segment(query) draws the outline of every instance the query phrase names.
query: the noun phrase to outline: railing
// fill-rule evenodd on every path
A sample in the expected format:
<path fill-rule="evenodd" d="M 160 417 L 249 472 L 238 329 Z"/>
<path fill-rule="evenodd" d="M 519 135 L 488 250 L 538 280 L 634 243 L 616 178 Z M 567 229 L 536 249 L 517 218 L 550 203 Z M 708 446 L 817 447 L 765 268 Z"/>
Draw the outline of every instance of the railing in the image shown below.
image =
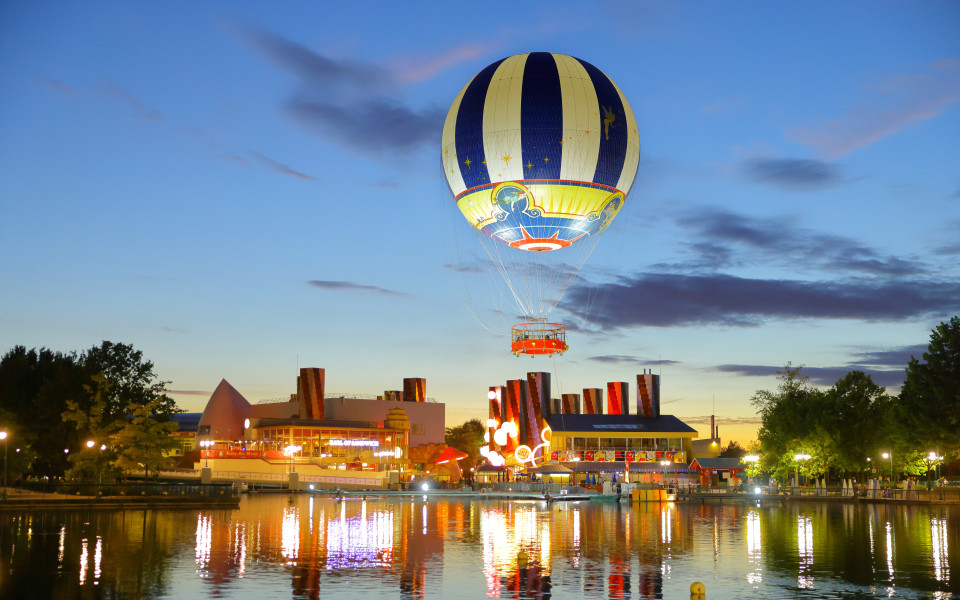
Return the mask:
<path fill-rule="evenodd" d="M 233 497 L 239 495 L 240 487 L 231 483 L 215 484 L 153 482 L 135 483 L 62 483 L 29 481 L 23 483 L 22 489 L 44 493 L 68 496 L 116 496 L 139 497 L 161 496 L 210 498 L 219 497 Z"/>

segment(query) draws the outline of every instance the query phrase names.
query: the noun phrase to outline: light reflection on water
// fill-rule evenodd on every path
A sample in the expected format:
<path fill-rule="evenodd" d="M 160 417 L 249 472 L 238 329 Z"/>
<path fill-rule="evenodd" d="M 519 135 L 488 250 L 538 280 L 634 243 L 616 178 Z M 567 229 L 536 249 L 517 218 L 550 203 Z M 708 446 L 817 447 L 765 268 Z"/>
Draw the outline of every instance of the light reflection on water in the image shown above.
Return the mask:
<path fill-rule="evenodd" d="M 247 598 L 357 598 L 366 595 L 407 600 L 433 598 L 596 598 L 623 599 L 686 598 L 694 580 L 706 584 L 707 598 L 915 598 L 960 599 L 957 558 L 960 541 L 960 511 L 955 507 L 940 507 L 819 504 L 754 506 L 745 505 L 621 504 L 449 499 L 356 498 L 337 501 L 328 497 L 267 495 L 245 497 L 238 511 L 151 511 L 0 514 L 0 597 Z"/>

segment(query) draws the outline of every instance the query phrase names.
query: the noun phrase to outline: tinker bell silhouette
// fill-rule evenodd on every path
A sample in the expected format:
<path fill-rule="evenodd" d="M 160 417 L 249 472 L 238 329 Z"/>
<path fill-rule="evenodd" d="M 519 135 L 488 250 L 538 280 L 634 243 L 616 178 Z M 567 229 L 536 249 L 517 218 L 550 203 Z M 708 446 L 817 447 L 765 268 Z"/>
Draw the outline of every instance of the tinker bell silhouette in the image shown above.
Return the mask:
<path fill-rule="evenodd" d="M 524 214 L 532 218 L 537 218 L 541 216 L 541 211 L 530 203 L 530 199 L 526 190 L 519 187 L 505 186 L 498 190 L 493 200 L 495 207 L 495 215 L 498 221 L 503 221 L 512 215 L 517 216 Z"/>

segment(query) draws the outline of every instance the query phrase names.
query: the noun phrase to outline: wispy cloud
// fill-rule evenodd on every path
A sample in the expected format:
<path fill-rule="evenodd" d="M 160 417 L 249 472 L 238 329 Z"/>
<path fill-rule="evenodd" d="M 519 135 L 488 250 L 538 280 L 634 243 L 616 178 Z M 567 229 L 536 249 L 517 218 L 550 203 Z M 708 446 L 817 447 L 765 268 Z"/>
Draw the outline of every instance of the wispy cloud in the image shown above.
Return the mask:
<path fill-rule="evenodd" d="M 195 390 L 166 390 L 165 393 L 169 395 L 183 395 L 204 396 L 208 396 L 213 393 L 209 391 Z"/>
<path fill-rule="evenodd" d="M 479 50 L 466 47 L 431 64 L 415 68 L 409 64 L 401 72 L 402 81 L 398 81 L 388 69 L 368 62 L 328 57 L 275 33 L 257 29 L 248 29 L 244 36 L 256 50 L 296 78 L 296 89 L 285 102 L 283 107 L 294 123 L 310 133 L 365 154 L 403 158 L 409 150 L 427 146 L 437 141 L 446 111 L 438 107 L 415 108 L 408 106 L 395 95 L 398 85 L 423 78 Z"/>
<path fill-rule="evenodd" d="M 604 311 L 591 316 L 591 324 L 607 328 L 626 328 L 646 326 L 720 325 L 727 326 L 756 326 L 770 319 L 848 319 L 871 321 L 914 319 L 932 315 L 952 314 L 960 308 L 960 282 L 930 282 L 912 279 L 888 281 L 811 281 L 750 279 L 721 274 L 697 275 L 643 273 L 612 283 L 589 286 L 578 285 L 571 289 L 560 307 L 574 314 L 591 294 L 606 293 L 608 297 Z"/>
<path fill-rule="evenodd" d="M 403 83 L 415 83 L 431 79 L 446 70 L 459 64 L 486 56 L 499 49 L 501 44 L 495 41 L 488 41 L 464 44 L 421 60 L 412 60 L 408 58 L 401 58 L 394 61 L 393 71 L 397 73 L 399 81 Z"/>
<path fill-rule="evenodd" d="M 802 159 L 754 159 L 743 162 L 742 168 L 747 177 L 754 181 L 775 186 L 792 191 L 806 191 L 831 187 L 841 184 L 844 180 L 842 168 L 837 165 L 818 160 Z"/>
<path fill-rule="evenodd" d="M 698 240 L 685 246 L 694 256 L 688 263 L 655 265 L 658 269 L 688 272 L 691 268 L 699 270 L 715 270 L 726 267 L 738 267 L 744 261 L 758 258 L 767 264 L 784 262 L 794 269 L 799 265 L 813 269 L 886 276 L 917 275 L 927 271 L 924 263 L 904 257 L 885 255 L 855 240 L 842 236 L 821 233 L 801 227 L 787 217 L 778 217 L 759 219 L 727 211 L 706 208 L 688 211 L 676 218 L 676 224 L 691 233 L 680 238 Z M 751 252 L 755 255 L 744 254 L 743 250 Z"/>
<path fill-rule="evenodd" d="M 40 81 L 51 91 L 61 94 L 73 96 L 78 95 L 78 91 L 73 87 L 59 80 L 43 78 Z"/>
<path fill-rule="evenodd" d="M 366 292 L 382 295 L 398 297 L 408 297 L 410 294 L 387 289 L 376 286 L 360 284 L 344 281 L 334 281 L 312 280 L 306 283 L 310 286 L 329 291 Z"/>
<path fill-rule="evenodd" d="M 870 87 L 870 98 L 851 107 L 839 118 L 822 118 L 814 125 L 796 128 L 787 133 L 793 140 L 813 148 L 826 157 L 836 158 L 900 132 L 911 124 L 935 118 L 960 99 L 960 61 L 953 59 L 943 59 L 930 64 L 922 73 L 907 73 L 885 77 Z"/>
<path fill-rule="evenodd" d="M 259 163 L 263 165 L 272 171 L 285 175 L 291 176 L 303 180 L 318 181 L 317 178 L 303 173 L 276 161 L 258 152 L 248 150 L 247 153 Z"/>
<path fill-rule="evenodd" d="M 128 90 L 112 82 L 105 82 L 98 87 L 100 91 L 121 101 L 132 111 L 137 119 L 146 122 L 157 122 L 166 120 L 164 114 L 160 111 L 145 104 L 138 97 Z"/>
<path fill-rule="evenodd" d="M 752 417 L 732 417 L 714 416 L 714 422 L 718 425 L 757 425 L 762 423 L 762 419 L 758 416 Z M 686 416 L 680 417 L 683 422 L 690 424 L 702 424 L 709 425 L 711 419 L 711 415 L 702 415 L 700 416 Z"/>
<path fill-rule="evenodd" d="M 812 384 L 823 386 L 832 386 L 850 372 L 856 370 L 861 371 L 870 376 L 874 383 L 883 387 L 901 387 L 905 378 L 905 363 L 903 368 L 897 369 L 877 369 L 855 365 L 851 365 L 832 367 L 815 367 L 803 366 L 801 376 L 807 376 Z M 730 364 L 714 366 L 715 371 L 738 374 L 751 377 L 769 377 L 777 375 L 777 371 L 783 371 L 783 366 Z"/>
<path fill-rule="evenodd" d="M 397 100 L 388 98 L 378 98 L 365 102 L 338 105 L 330 102 L 330 96 L 302 93 L 287 102 L 286 109 L 294 122 L 302 126 L 305 130 L 324 138 L 332 139 L 352 149 L 371 154 L 383 156 L 395 153 L 394 157 L 401 158 L 405 151 L 438 143 L 445 112 L 437 107 L 419 110 L 408 107 Z"/>
<path fill-rule="evenodd" d="M 448 263 L 443 265 L 444 268 L 460 273 L 473 274 L 486 273 L 487 271 L 479 266 L 472 264 L 464 264 L 456 265 Z"/>
<path fill-rule="evenodd" d="M 913 358 L 921 359 L 923 354 L 928 348 L 928 344 L 916 344 L 918 345 L 905 346 L 891 349 L 867 350 L 860 351 L 853 354 L 855 358 L 851 364 L 862 365 L 868 365 L 872 367 L 884 366 L 905 367 L 913 356 Z"/>
<path fill-rule="evenodd" d="M 680 361 L 637 357 L 628 355 L 603 355 L 588 357 L 587 360 L 601 363 L 635 365 L 649 367 L 656 365 L 669 365 L 680 364 Z"/>

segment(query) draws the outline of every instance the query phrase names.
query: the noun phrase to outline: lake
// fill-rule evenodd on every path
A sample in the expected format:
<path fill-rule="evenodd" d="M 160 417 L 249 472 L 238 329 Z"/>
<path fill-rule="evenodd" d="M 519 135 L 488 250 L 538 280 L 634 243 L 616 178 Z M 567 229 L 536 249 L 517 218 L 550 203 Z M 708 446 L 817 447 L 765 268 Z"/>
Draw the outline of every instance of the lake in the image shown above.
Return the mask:
<path fill-rule="evenodd" d="M 820 503 L 718 504 L 620 504 L 429 497 L 346 499 L 304 495 L 245 495 L 238 510 L 155 510 L 0 513 L 0 598 L 364 598 L 436 599 L 511 598 L 686 599 L 693 581 L 704 583 L 707 599 L 732 598 L 960 598 L 960 506 L 945 506 Z"/>

